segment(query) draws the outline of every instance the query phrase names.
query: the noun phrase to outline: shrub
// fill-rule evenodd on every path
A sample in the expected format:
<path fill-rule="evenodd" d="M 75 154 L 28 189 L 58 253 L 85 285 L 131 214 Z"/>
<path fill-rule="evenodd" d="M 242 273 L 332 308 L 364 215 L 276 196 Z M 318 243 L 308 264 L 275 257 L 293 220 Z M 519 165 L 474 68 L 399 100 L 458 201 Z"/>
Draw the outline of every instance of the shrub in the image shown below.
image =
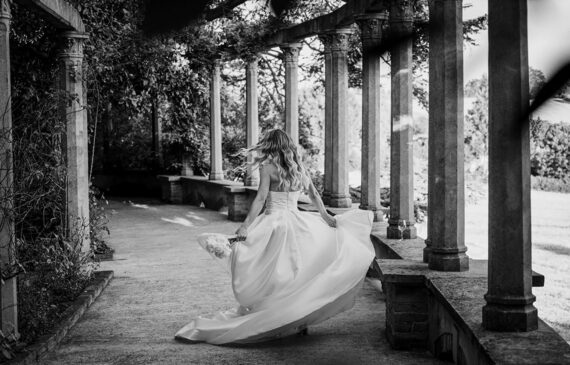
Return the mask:
<path fill-rule="evenodd" d="M 570 126 L 563 124 L 555 124 L 543 121 L 539 118 L 531 121 L 531 174 L 534 176 L 548 177 L 560 179 L 570 177 Z"/>
<path fill-rule="evenodd" d="M 4 216 L 11 216 L 14 221 L 14 249 L 13 265 L 2 272 L 2 280 L 18 275 L 18 305 L 19 327 L 22 342 L 28 343 L 51 329 L 61 314 L 82 291 L 89 281 L 96 266 L 91 260 L 93 251 L 81 252 L 80 248 L 86 227 L 79 227 L 74 231 L 69 231 L 67 225 L 66 187 L 67 173 L 65 159 L 65 122 L 59 113 L 57 92 L 43 93 L 44 100 L 30 103 L 17 99 L 14 104 L 13 123 L 13 182 L 11 195 L 3 195 L 0 203 Z M 103 210 L 99 209 L 95 193 L 90 191 L 92 226 L 90 234 L 95 246 L 104 243 L 102 232 L 106 230 L 106 220 Z M 0 340 L 4 357 L 10 356 L 9 345 L 10 335 L 3 333 Z M 30 88 L 29 93 L 37 98 L 36 90 Z"/>
<path fill-rule="evenodd" d="M 570 177 L 563 178 L 559 179 L 555 178 L 539 176 L 531 176 L 531 185 L 532 189 L 544 191 L 566 193 L 570 193 Z"/>

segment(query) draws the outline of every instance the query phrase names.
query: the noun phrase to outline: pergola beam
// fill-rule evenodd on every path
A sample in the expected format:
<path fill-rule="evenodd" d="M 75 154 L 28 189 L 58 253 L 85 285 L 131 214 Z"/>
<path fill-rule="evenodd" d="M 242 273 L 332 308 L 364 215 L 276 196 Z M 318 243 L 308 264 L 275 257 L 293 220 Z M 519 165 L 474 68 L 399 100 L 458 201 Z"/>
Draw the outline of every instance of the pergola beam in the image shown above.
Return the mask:
<path fill-rule="evenodd" d="M 69 31 L 84 32 L 85 28 L 79 13 L 71 4 L 64 0 L 15 0 L 17 3 L 28 6 L 37 11 L 48 21 L 53 24 L 56 28 Z"/>
<path fill-rule="evenodd" d="M 353 0 L 335 11 L 330 13 L 282 30 L 277 33 L 266 42 L 270 46 L 276 46 L 285 43 L 289 43 L 293 42 L 339 28 L 345 28 L 350 26 L 355 23 L 357 17 L 367 13 L 377 13 L 387 11 L 387 6 L 385 0 Z"/>

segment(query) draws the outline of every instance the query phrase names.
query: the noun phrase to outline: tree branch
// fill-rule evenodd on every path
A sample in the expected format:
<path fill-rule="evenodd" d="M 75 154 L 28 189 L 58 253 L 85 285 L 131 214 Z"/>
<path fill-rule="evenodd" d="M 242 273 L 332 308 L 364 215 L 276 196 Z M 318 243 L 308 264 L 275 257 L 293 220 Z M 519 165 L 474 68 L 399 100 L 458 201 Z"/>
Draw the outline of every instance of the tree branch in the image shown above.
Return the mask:
<path fill-rule="evenodd" d="M 242 4 L 248 0 L 227 0 L 227 1 L 215 8 L 206 10 L 205 15 L 205 20 L 210 21 L 222 17 L 226 16 L 229 11 Z"/>

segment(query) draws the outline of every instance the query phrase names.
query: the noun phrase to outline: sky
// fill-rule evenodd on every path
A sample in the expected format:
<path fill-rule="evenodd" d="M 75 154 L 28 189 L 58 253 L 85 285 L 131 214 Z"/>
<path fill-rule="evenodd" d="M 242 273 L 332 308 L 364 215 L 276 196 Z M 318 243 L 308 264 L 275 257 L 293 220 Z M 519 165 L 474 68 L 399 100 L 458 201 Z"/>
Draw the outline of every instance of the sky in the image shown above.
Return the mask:
<path fill-rule="evenodd" d="M 564 62 L 570 61 L 570 0 L 528 0 L 528 31 L 529 65 L 544 72 L 547 77 L 551 76 Z M 464 51 L 464 78 L 465 82 L 478 77 L 487 72 L 488 42 L 488 32 L 484 31 L 477 36 L 478 46 L 468 46 Z M 464 9 L 464 21 L 487 13 L 487 1 L 502 1 L 500 0 L 464 0 L 464 5 L 471 4 L 471 7 Z"/>

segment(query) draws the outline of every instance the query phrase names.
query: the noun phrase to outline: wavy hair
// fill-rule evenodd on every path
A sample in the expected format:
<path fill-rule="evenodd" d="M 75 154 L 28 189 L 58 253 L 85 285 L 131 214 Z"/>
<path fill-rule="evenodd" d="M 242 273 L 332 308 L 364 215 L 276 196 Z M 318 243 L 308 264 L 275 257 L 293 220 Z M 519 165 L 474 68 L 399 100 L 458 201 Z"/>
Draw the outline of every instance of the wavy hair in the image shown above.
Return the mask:
<path fill-rule="evenodd" d="M 246 153 L 252 154 L 252 160 L 249 164 L 256 168 L 265 162 L 273 162 L 277 168 L 280 179 L 279 188 L 298 189 L 306 189 L 309 185 L 308 173 L 299 155 L 297 146 L 288 134 L 279 129 L 273 129 L 266 133 L 259 143 L 245 150 Z"/>

